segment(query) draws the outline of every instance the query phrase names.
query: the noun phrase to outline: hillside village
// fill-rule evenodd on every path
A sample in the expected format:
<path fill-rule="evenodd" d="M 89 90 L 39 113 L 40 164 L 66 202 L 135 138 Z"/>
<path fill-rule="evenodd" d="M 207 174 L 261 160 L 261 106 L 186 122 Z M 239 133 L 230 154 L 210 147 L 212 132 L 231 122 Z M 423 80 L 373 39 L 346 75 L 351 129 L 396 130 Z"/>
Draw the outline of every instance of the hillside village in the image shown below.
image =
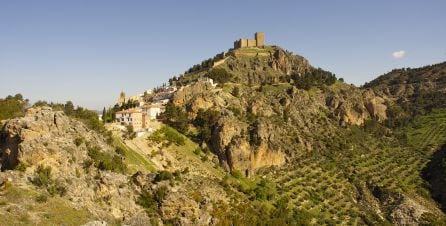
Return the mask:
<path fill-rule="evenodd" d="M 146 90 L 144 93 L 128 97 L 127 98 L 124 91 L 121 92 L 114 108 L 115 109 L 113 122 L 122 130 L 126 130 L 128 126 L 132 127 L 133 131 L 140 133 L 140 134 L 146 131 L 151 131 L 151 122 L 158 120 L 158 116 L 165 111 L 165 107 L 176 91 L 180 91 L 184 88 L 199 82 L 209 83 L 212 87 L 216 87 L 218 83 L 214 83 L 213 79 L 203 76 L 201 76 L 187 84 L 175 83 L 175 81 L 170 81 L 170 85 L 158 88 Z M 194 73 L 216 67 L 224 63 L 227 58 L 232 55 L 236 55 L 240 54 L 236 50 L 246 48 L 264 49 L 266 47 L 265 42 L 265 36 L 264 32 L 256 32 L 254 35 L 255 39 L 245 39 L 241 38 L 235 41 L 233 48 L 229 49 L 228 52 L 224 52 L 217 54 L 214 58 L 203 61 L 201 65 L 195 65 L 183 74 L 179 76 L 180 78 L 187 74 Z"/>
<path fill-rule="evenodd" d="M 135 132 L 141 133 L 152 130 L 151 123 L 158 120 L 159 115 L 165 111 L 165 107 L 172 97 L 175 92 L 181 90 L 189 85 L 177 87 L 173 85 L 165 86 L 160 88 L 148 90 L 142 94 L 134 95 L 127 98 L 125 92 L 122 91 L 115 105 L 115 108 L 120 110 L 115 112 L 114 123 L 122 130 L 126 130 L 127 126 L 131 126 Z M 195 82 L 202 82 L 209 83 L 212 87 L 216 87 L 217 84 L 213 82 L 213 80 L 209 78 L 200 78 Z"/>

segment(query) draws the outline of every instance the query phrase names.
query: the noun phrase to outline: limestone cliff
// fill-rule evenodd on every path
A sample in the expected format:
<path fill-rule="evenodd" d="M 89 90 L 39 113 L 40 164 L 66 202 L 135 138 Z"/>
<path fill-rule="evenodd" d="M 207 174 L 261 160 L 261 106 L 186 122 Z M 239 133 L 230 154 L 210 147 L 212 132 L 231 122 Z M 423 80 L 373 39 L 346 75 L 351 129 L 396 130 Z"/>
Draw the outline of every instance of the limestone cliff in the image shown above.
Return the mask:
<path fill-rule="evenodd" d="M 13 186 L 17 186 L 33 190 L 33 185 L 41 167 L 51 169 L 47 177 L 48 181 L 40 182 L 38 184 L 49 190 L 54 186 L 73 207 L 81 209 L 86 209 L 95 216 L 110 222 L 116 219 L 132 219 L 136 213 L 143 211 L 135 202 L 137 194 L 134 189 L 129 183 L 126 175 L 115 172 L 99 170 L 93 165 L 88 163 L 92 161 L 88 153 L 88 146 L 97 148 L 102 153 L 106 153 L 112 156 L 115 155 L 115 151 L 100 134 L 88 129 L 83 123 L 68 117 L 62 111 L 54 111 L 48 107 L 27 109 L 25 117 L 7 121 L 1 132 L 0 152 L 2 169 L 1 177 L 10 179 Z"/>

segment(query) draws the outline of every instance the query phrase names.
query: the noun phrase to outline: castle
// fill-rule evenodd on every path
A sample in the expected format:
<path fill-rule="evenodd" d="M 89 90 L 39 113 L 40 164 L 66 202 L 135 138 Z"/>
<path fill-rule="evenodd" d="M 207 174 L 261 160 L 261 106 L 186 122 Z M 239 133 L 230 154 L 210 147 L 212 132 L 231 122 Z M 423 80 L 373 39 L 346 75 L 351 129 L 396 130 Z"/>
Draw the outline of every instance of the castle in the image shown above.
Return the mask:
<path fill-rule="evenodd" d="M 255 39 L 240 39 L 234 42 L 234 49 L 236 49 L 246 47 L 262 47 L 266 44 L 264 44 L 265 40 L 265 33 L 263 32 L 256 32 L 255 35 Z"/>

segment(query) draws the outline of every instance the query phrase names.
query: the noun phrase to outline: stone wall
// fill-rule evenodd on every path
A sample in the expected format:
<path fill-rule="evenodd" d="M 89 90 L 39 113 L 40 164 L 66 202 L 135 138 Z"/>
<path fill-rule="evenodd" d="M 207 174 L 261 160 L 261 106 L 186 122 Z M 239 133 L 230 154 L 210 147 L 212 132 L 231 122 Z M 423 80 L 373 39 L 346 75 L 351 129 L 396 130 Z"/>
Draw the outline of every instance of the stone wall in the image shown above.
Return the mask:
<path fill-rule="evenodd" d="M 254 39 L 249 39 L 245 40 L 247 41 L 247 47 L 256 47 L 256 40 Z"/>
<path fill-rule="evenodd" d="M 256 46 L 260 47 L 264 46 L 265 38 L 265 33 L 263 32 L 256 32 L 255 34 Z"/>
<path fill-rule="evenodd" d="M 255 39 L 240 39 L 234 42 L 234 49 L 236 49 L 246 47 L 262 47 L 264 46 L 265 38 L 265 34 L 262 32 L 256 32 L 255 35 Z"/>

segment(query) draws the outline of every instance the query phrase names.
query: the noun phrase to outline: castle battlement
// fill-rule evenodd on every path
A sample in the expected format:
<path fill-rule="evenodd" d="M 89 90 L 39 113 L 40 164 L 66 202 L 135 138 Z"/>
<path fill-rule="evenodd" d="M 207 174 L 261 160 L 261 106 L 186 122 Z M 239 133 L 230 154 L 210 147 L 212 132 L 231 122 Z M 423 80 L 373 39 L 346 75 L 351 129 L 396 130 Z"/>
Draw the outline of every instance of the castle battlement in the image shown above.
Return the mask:
<path fill-rule="evenodd" d="M 265 40 L 265 33 L 263 32 L 256 32 L 255 35 L 255 39 L 244 39 L 242 38 L 234 42 L 234 49 L 236 49 L 246 47 L 262 47 L 266 44 L 264 44 Z"/>

